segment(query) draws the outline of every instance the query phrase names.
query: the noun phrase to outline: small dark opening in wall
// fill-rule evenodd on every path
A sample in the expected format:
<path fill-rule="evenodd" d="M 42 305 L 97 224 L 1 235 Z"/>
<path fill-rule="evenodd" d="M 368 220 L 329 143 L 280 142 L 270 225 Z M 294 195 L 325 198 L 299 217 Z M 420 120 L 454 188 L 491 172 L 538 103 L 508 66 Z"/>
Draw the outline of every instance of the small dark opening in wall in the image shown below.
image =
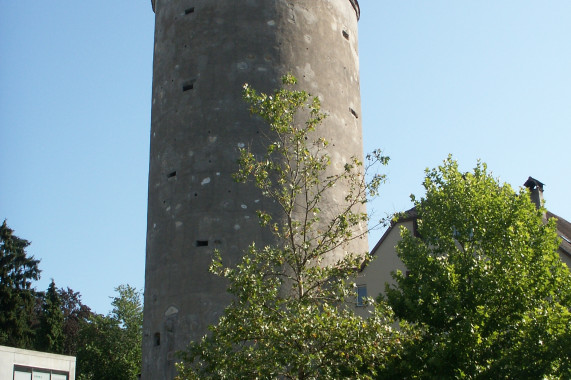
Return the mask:
<path fill-rule="evenodd" d="M 159 334 L 158 332 L 154 334 L 154 345 L 156 346 L 160 346 L 160 332 Z"/>
<path fill-rule="evenodd" d="M 194 82 L 192 81 L 190 82 L 188 82 L 184 84 L 183 85 L 182 90 L 183 88 L 183 92 L 185 92 L 193 89 L 194 85 Z"/>
<path fill-rule="evenodd" d="M 357 113 L 354 109 L 350 108 L 350 111 L 352 115 L 356 118 L 360 118 L 359 117 Z"/>
<path fill-rule="evenodd" d="M 349 33 L 347 31 L 343 30 L 342 33 L 343 37 L 348 40 L 349 40 Z"/>
<path fill-rule="evenodd" d="M 174 171 L 170 173 L 167 175 L 167 179 L 168 177 L 169 179 L 175 177 L 176 177 L 177 173 L 178 172 Z"/>
<path fill-rule="evenodd" d="M 194 13 L 195 9 L 194 7 L 191 7 L 186 9 L 185 10 L 184 12 L 186 16 L 187 15 L 193 13 Z"/>
<path fill-rule="evenodd" d="M 196 242 L 196 246 L 199 247 L 203 247 L 208 246 L 208 241 L 206 240 L 197 240 Z"/>

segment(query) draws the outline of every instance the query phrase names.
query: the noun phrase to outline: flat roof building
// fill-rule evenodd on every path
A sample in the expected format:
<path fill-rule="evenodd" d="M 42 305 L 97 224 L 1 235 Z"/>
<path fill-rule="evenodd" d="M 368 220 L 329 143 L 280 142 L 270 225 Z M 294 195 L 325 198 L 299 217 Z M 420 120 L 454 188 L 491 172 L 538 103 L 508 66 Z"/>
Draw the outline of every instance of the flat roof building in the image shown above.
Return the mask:
<path fill-rule="evenodd" d="M 16 348 L 4 346 L 0 346 L 0 379 L 27 380 L 75 380 L 76 360 L 75 356 L 68 356 Z"/>

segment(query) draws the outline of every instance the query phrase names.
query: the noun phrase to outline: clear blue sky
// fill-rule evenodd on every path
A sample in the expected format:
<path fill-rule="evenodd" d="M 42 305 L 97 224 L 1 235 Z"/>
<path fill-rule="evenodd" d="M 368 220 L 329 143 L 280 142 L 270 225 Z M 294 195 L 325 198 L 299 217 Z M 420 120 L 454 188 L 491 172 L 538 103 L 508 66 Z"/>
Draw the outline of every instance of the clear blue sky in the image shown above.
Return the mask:
<path fill-rule="evenodd" d="M 107 313 L 114 287 L 125 282 L 143 289 L 146 228 L 146 210 L 154 16 L 149 0 L 52 1 L 0 0 L 0 218 L 6 218 L 17 235 L 33 242 L 28 252 L 41 259 L 42 279 L 35 286 L 44 291 L 53 277 L 59 287 L 68 286 L 82 294 L 84 302 L 97 312 Z M 360 23 L 360 46 L 362 113 L 366 152 L 380 146 L 392 158 L 382 198 L 372 206 L 381 215 L 410 208 L 409 193 L 422 194 L 423 169 L 437 165 L 451 152 L 465 170 L 471 169 L 480 157 L 501 180 L 519 187 L 530 175 L 544 182 L 548 209 L 571 220 L 569 159 L 567 153 L 571 138 L 571 1 L 450 1 L 360 0 L 362 15 Z M 381 236 L 379 231 L 370 238 L 371 246 Z"/>

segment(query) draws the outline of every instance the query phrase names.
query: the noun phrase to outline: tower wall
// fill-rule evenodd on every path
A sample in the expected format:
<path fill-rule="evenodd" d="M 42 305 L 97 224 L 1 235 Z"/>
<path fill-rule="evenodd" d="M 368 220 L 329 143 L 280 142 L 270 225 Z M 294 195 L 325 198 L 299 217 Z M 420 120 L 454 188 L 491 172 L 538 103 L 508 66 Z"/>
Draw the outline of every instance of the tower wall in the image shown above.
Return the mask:
<path fill-rule="evenodd" d="M 173 379 L 175 353 L 206 333 L 206 327 L 217 321 L 229 299 L 224 281 L 208 273 L 213 250 L 219 249 L 226 263 L 235 264 L 252 240 L 262 244 L 270 239 L 260 230 L 255 212 L 259 209 L 271 209 L 272 205 L 251 186 L 235 183 L 231 177 L 237 168 L 238 148 L 249 145 L 254 151 L 262 149 L 261 138 L 268 126 L 251 117 L 241 95 L 244 82 L 261 91 L 270 91 L 280 86 L 280 77 L 290 71 L 299 79 L 299 87 L 322 99 L 322 110 L 329 115 L 320 134 L 329 139 L 333 168 L 341 169 L 350 156 L 362 157 L 362 144 L 357 35 L 358 5 L 356 0 L 154 0 L 153 7 L 156 13 L 153 81 L 146 268 L 142 379 Z M 366 252 L 368 242 L 364 239 L 355 242 L 352 251 Z M 344 195 L 342 189 L 326 201 L 332 205 L 342 202 Z"/>

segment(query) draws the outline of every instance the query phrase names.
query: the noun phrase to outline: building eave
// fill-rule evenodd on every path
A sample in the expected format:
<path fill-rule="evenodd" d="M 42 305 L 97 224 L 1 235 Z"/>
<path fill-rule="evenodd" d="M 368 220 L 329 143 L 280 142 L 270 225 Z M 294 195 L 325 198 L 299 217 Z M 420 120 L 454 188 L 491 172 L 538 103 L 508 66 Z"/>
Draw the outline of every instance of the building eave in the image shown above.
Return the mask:
<path fill-rule="evenodd" d="M 398 225 L 410 221 L 414 221 L 418 219 L 418 215 L 415 207 L 414 207 L 404 212 L 396 214 L 394 218 L 391 222 L 389 226 L 380 239 L 373 248 L 370 252 L 371 256 L 376 254 L 377 250 L 378 250 L 394 228 Z M 363 271 L 367 265 L 367 260 L 361 264 L 360 271 Z"/>
<path fill-rule="evenodd" d="M 360 19 L 360 7 L 358 1 L 359 0 L 349 0 L 351 4 L 354 9 L 358 20 Z M 155 1 L 157 0 L 151 0 L 151 3 L 153 12 L 155 12 Z"/>
<path fill-rule="evenodd" d="M 358 1 L 359 0 L 349 0 L 354 9 L 356 13 L 357 19 L 358 21 L 360 18 L 360 7 Z"/>

